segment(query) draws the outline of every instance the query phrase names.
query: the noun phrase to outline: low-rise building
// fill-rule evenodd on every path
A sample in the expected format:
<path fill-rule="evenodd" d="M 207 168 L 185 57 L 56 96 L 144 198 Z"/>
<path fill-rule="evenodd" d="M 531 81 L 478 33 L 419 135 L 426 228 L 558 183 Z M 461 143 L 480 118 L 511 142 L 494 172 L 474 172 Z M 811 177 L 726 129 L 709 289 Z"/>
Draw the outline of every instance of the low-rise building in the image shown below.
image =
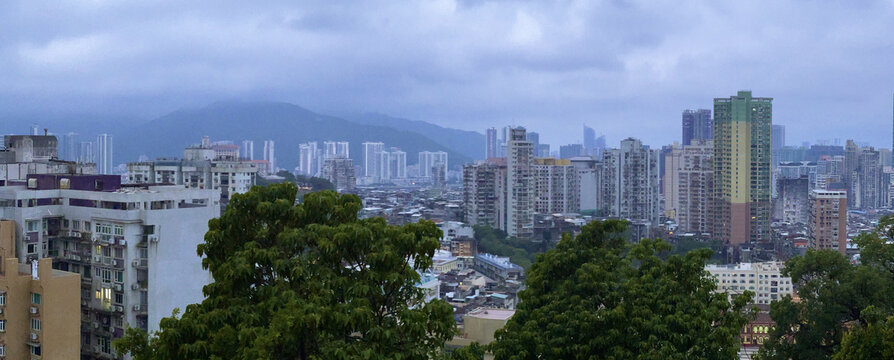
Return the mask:
<path fill-rule="evenodd" d="M 742 263 L 726 265 L 707 265 L 705 268 L 717 283 L 717 290 L 727 293 L 731 296 L 741 295 L 746 291 L 754 292 L 753 304 L 768 304 L 773 301 L 781 299 L 785 295 L 791 296 L 794 292 L 791 277 L 785 277 L 781 274 L 784 264 L 780 262 L 763 262 L 761 263 Z"/>

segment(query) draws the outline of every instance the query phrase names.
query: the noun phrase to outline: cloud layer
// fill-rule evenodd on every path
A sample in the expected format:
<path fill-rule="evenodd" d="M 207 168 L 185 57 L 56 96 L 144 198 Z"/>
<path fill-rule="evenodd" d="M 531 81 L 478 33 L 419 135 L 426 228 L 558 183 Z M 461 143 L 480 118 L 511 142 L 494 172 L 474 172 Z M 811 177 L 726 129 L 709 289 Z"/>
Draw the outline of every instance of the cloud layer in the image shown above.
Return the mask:
<path fill-rule="evenodd" d="M 894 62 L 894 2 L 771 1 L 705 2 L 653 1 L 486 1 L 464 0 L 339 2 L 335 1 L 153 1 L 140 4 L 118 0 L 70 1 L 0 1 L 0 112 L 110 112 L 154 116 L 182 106 L 197 106 L 223 98 L 286 100 L 321 112 L 376 111 L 471 130 L 516 123 L 541 133 L 541 140 L 555 144 L 580 141 L 582 124 L 593 126 L 613 143 L 632 135 L 656 146 L 678 140 L 681 109 L 711 107 L 713 97 L 730 96 L 740 89 L 752 89 L 756 96 L 774 97 L 774 122 L 786 125 L 789 143 L 818 139 L 853 138 L 890 148 Z"/>

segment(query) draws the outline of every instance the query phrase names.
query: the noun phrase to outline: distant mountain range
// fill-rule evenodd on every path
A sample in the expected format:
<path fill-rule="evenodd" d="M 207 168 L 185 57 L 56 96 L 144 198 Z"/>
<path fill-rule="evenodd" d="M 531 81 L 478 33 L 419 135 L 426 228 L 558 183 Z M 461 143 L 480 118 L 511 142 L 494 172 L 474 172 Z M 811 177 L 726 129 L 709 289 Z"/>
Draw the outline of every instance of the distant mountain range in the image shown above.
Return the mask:
<path fill-rule="evenodd" d="M 351 157 L 359 164 L 361 156 L 361 143 L 367 141 L 382 141 L 387 147 L 397 147 L 406 152 L 408 165 L 418 163 L 417 153 L 421 151 L 447 151 L 449 167 L 454 168 L 480 157 L 484 147 L 484 136 L 478 133 L 445 128 L 424 122 L 395 118 L 377 114 L 367 114 L 352 116 L 350 120 L 316 113 L 293 104 L 278 102 L 220 102 L 196 109 L 183 109 L 135 126 L 108 130 L 115 136 L 115 163 L 136 161 L 141 154 L 151 158 L 164 157 L 181 157 L 184 147 L 199 143 L 202 136 L 210 136 L 212 141 L 231 140 L 241 146 L 241 140 L 255 140 L 255 159 L 262 158 L 263 140 L 274 140 L 277 166 L 291 170 L 298 166 L 298 145 L 308 141 L 349 141 Z"/>

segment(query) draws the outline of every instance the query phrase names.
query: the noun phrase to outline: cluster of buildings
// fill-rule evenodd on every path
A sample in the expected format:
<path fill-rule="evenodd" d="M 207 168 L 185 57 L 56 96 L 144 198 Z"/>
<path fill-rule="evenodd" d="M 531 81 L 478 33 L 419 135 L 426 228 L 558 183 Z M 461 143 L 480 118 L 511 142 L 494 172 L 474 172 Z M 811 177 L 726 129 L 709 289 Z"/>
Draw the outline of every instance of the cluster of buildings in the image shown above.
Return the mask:
<path fill-rule="evenodd" d="M 418 153 L 418 163 L 414 166 L 407 166 L 407 153 L 395 147 L 386 148 L 384 142 L 363 142 L 362 147 L 362 173 L 358 180 L 362 185 L 385 184 L 405 185 L 418 182 L 430 183 L 437 187 L 443 187 L 447 185 L 448 167 L 448 154 L 443 151 L 422 151 Z"/>
<path fill-rule="evenodd" d="M 203 241 L 209 219 L 219 216 L 222 190 L 209 185 L 213 180 L 188 180 L 205 186 L 184 186 L 165 181 L 148 182 L 156 173 L 145 172 L 147 183 L 122 184 L 122 176 L 97 174 L 96 164 L 59 160 L 55 135 L 5 136 L 0 156 L 0 221 L 0 341 L 0 354 L 24 358 L 56 358 L 109 359 L 117 357 L 110 343 L 123 335 L 126 328 L 135 327 L 148 331 L 157 330 L 160 319 L 171 314 L 173 310 L 203 300 L 201 288 L 210 281 L 210 275 L 202 269 L 200 258 L 195 255 L 196 246 Z M 215 153 L 205 146 L 191 149 L 198 153 Z"/>
<path fill-rule="evenodd" d="M 654 150 L 634 137 L 622 140 L 617 148 L 604 148 L 604 138 L 595 138 L 595 131 L 585 126 L 583 144 L 563 145 L 558 153 L 549 153 L 549 145 L 539 144 L 539 135 L 518 127 L 503 127 L 499 139 L 496 128 L 486 129 L 486 160 L 464 165 L 463 170 L 464 221 L 504 230 L 511 236 L 536 240 L 533 231 L 536 217 L 550 214 L 583 214 L 601 218 L 619 218 L 629 220 L 634 238 L 682 234 L 723 242 L 728 262 L 746 259 L 775 259 L 781 227 L 802 234 L 808 247 L 835 249 L 846 254 L 848 231 L 848 210 L 873 213 L 894 206 L 890 150 L 858 145 L 849 139 L 845 146 L 822 144 L 796 154 L 785 146 L 785 127 L 772 124 L 772 98 L 753 97 L 750 91 L 740 91 L 734 96 L 714 99 L 714 108 L 682 111 L 682 142 Z"/>

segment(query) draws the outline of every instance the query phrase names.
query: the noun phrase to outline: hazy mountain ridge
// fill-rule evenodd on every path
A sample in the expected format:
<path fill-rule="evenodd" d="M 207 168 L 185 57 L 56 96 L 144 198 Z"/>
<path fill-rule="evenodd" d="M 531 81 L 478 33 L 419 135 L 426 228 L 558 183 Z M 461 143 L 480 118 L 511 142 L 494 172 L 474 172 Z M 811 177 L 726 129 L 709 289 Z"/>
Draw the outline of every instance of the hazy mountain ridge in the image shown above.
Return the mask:
<path fill-rule="evenodd" d="M 115 163 L 134 161 L 142 154 L 151 158 L 164 157 L 181 157 L 183 147 L 198 143 L 203 135 L 210 136 L 213 141 L 230 140 L 241 146 L 242 140 L 255 140 L 254 159 L 263 159 L 263 140 L 274 140 L 277 166 L 291 170 L 298 165 L 298 145 L 308 141 L 349 141 L 351 156 L 358 166 L 361 155 L 361 143 L 365 141 L 382 141 L 388 147 L 398 147 L 407 152 L 408 164 L 415 164 L 418 160 L 417 153 L 421 151 L 448 151 L 450 167 L 454 167 L 470 161 L 471 157 L 447 147 L 417 132 L 400 130 L 391 127 L 357 123 L 337 117 L 317 113 L 293 104 L 281 102 L 231 102 L 214 103 L 198 109 L 181 109 L 129 129 L 109 130 L 115 137 Z"/>
<path fill-rule="evenodd" d="M 436 142 L 446 147 L 454 150 L 472 159 L 479 159 L 483 158 L 485 146 L 485 136 L 477 132 L 443 127 L 424 121 L 401 118 L 378 113 L 356 113 L 341 115 L 347 120 L 362 124 L 383 126 L 415 132 L 427 137 Z"/>

